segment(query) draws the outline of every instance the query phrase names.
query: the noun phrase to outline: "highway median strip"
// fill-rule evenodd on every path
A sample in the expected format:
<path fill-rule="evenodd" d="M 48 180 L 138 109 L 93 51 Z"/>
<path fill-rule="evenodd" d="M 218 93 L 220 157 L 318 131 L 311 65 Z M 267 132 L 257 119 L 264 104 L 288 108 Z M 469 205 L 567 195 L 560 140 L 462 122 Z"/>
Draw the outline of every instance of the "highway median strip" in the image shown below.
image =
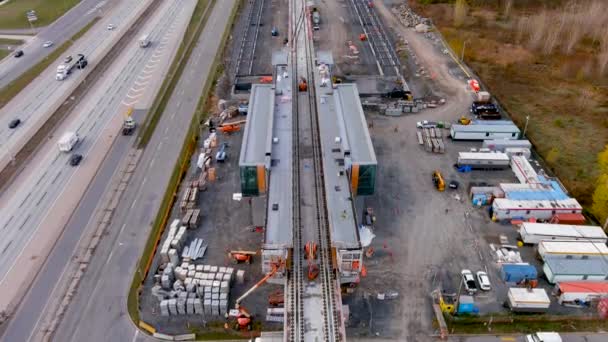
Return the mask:
<path fill-rule="evenodd" d="M 24 89 L 47 68 L 66 52 L 65 51 L 69 48 L 93 26 L 100 20 L 99 16 L 95 18 L 67 41 L 53 51 L 42 60 L 25 72 L 19 77 L 5 86 L 0 91 L 0 109 L 2 108 Z"/>

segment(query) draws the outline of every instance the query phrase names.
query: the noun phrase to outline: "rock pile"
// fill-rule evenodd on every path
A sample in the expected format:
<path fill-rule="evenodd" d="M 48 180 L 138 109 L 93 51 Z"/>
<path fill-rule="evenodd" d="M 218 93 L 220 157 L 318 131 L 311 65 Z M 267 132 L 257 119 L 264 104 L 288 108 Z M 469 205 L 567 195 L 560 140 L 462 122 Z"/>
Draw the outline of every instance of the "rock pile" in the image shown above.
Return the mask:
<path fill-rule="evenodd" d="M 424 18 L 413 12 L 411 8 L 406 4 L 402 4 L 398 6 L 393 8 L 392 10 L 396 15 L 399 20 L 404 26 L 409 27 L 414 27 L 419 24 L 424 24 L 429 25 L 430 23 L 429 19 Z"/>

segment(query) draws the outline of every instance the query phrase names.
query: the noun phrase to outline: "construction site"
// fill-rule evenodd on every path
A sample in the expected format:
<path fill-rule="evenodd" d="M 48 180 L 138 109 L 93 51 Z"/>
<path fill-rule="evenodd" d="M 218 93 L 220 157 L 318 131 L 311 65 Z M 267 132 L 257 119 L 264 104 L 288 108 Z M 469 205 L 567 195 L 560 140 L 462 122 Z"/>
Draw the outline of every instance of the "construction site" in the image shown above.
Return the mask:
<path fill-rule="evenodd" d="M 505 314 L 520 311 L 511 295 L 521 289 L 545 292 L 546 306 L 534 310 L 572 316 L 601 315 L 596 298 L 589 305 L 564 306 L 556 293 L 556 279 L 548 275 L 552 257 L 538 259 L 538 243 L 526 242 L 521 227 L 531 223 L 583 225 L 582 209 L 557 179 L 546 173 L 529 145 L 504 146 L 503 140 L 525 142 L 525 130 L 515 126 L 479 83 L 475 75 L 449 49 L 427 19 L 419 17 L 399 1 L 338 0 L 331 1 L 279 0 L 242 1 L 224 57 L 224 71 L 217 83 L 208 121 L 201 123 L 201 134 L 186 175 L 182 180 L 139 299 L 140 319 L 168 336 L 189 333 L 270 341 L 342 341 L 370 337 L 404 341 L 426 341 L 447 337 L 451 316 Z M 576 266 L 600 271 L 575 280 L 605 282 L 608 272 L 605 235 L 598 234 L 601 247 L 576 245 L 598 256 L 593 265 Z M 533 274 L 511 280 L 507 264 L 526 264 Z M 559 215 L 575 215 L 570 221 Z"/>

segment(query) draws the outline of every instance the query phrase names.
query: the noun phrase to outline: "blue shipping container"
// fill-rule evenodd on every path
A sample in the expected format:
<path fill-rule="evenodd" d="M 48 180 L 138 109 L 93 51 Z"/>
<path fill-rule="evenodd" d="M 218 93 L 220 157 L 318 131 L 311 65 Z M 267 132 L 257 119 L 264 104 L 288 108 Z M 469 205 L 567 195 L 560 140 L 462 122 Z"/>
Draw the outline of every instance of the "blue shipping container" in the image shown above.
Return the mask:
<path fill-rule="evenodd" d="M 475 306 L 473 296 L 461 295 L 458 304 L 457 313 L 460 314 L 465 314 L 478 313 L 479 309 Z"/>
<path fill-rule="evenodd" d="M 518 283 L 525 279 L 529 280 L 533 280 L 537 279 L 537 272 L 535 267 L 531 265 L 527 264 L 503 264 L 501 270 L 501 274 L 503 281 L 507 282 Z"/>

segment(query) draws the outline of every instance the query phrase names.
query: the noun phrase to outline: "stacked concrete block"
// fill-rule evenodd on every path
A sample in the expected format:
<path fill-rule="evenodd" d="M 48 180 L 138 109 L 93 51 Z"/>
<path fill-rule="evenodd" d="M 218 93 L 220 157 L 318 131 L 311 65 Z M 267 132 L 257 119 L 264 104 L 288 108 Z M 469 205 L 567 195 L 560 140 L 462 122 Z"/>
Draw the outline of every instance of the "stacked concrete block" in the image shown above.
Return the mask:
<path fill-rule="evenodd" d="M 179 257 L 178 253 L 176 249 L 170 249 L 168 252 L 168 259 L 170 263 L 174 264 L 178 264 L 179 262 Z"/>
<path fill-rule="evenodd" d="M 219 298 L 221 300 L 228 300 L 228 293 L 220 293 Z"/>
<path fill-rule="evenodd" d="M 185 292 L 180 292 L 179 296 L 177 299 L 177 310 L 179 315 L 185 315 L 186 313 L 186 309 L 187 293 Z"/>
<path fill-rule="evenodd" d="M 224 273 L 223 276 L 222 282 L 226 282 L 230 283 L 231 281 L 231 275 L 227 273 Z"/>
<path fill-rule="evenodd" d="M 219 300 L 212 300 L 211 303 L 211 315 L 219 315 Z"/>
<path fill-rule="evenodd" d="M 160 303 L 160 308 L 161 316 L 168 316 L 170 315 L 168 305 L 168 301 L 170 300 L 162 300 Z"/>
<path fill-rule="evenodd" d="M 203 272 L 209 273 L 211 269 L 211 266 L 209 265 L 203 265 Z"/>
<path fill-rule="evenodd" d="M 226 273 L 226 267 L 219 267 L 218 270 L 219 273 Z"/>
<path fill-rule="evenodd" d="M 204 313 L 203 310 L 203 306 L 201 300 L 202 299 L 196 298 L 194 300 L 194 314 L 198 315 L 202 315 Z"/>
<path fill-rule="evenodd" d="M 176 315 L 178 314 L 177 307 L 177 299 L 173 298 L 168 300 L 168 307 L 170 315 Z"/>
<path fill-rule="evenodd" d="M 225 281 L 224 281 L 220 283 L 220 293 L 229 293 L 229 282 Z"/>
<path fill-rule="evenodd" d="M 205 315 L 212 315 L 212 300 L 210 299 L 204 299 L 203 304 L 203 310 Z"/>
<path fill-rule="evenodd" d="M 219 273 L 219 272 L 215 274 L 215 279 L 213 280 L 221 281 L 223 278 L 223 273 Z"/>
<path fill-rule="evenodd" d="M 209 271 L 207 272 L 213 273 L 217 273 L 218 271 L 218 267 L 216 266 L 210 266 Z"/>
<path fill-rule="evenodd" d="M 204 270 L 204 265 L 196 265 L 195 269 L 197 272 L 201 272 L 201 274 Z"/>
<path fill-rule="evenodd" d="M 212 293 L 211 298 L 214 301 L 219 301 L 219 298 L 220 294 L 218 293 Z"/>
<path fill-rule="evenodd" d="M 194 313 L 194 299 L 192 298 L 188 298 L 186 304 L 186 314 L 191 315 L 195 314 Z"/>
<path fill-rule="evenodd" d="M 245 271 L 243 270 L 238 270 L 236 273 L 236 281 L 238 284 L 242 284 L 244 283 L 245 275 Z"/>
<path fill-rule="evenodd" d="M 221 315 L 225 315 L 227 311 L 228 305 L 228 301 L 226 300 L 219 300 L 219 314 Z"/>

